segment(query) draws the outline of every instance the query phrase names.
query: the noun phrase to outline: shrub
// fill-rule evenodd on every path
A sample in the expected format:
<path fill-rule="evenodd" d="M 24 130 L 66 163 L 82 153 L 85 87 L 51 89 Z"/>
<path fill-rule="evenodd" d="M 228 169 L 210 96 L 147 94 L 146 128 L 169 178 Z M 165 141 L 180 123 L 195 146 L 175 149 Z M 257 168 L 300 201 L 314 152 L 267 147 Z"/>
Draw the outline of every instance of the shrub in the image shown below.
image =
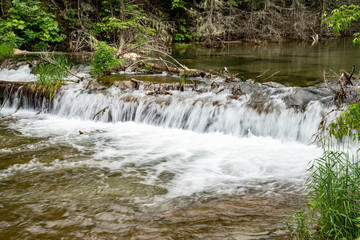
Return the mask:
<path fill-rule="evenodd" d="M 28 46 L 32 46 L 37 43 L 41 42 L 50 43 L 58 43 L 63 41 L 66 37 L 65 35 L 60 33 L 59 23 L 53 19 L 55 19 L 55 15 L 50 13 L 45 12 L 42 6 L 40 1 L 36 0 L 13 0 L 11 8 L 8 11 L 8 17 L 0 22 L 0 34 L 3 34 L 7 32 L 13 32 L 19 37 L 24 40 L 24 43 Z"/>
<path fill-rule="evenodd" d="M 17 37 L 13 32 L 9 32 L 5 34 L 4 35 L 0 42 L 0 61 L 1 61 L 8 57 L 13 55 L 14 53 L 14 48 L 19 47 L 17 46 L 21 45 L 22 39 Z"/>
<path fill-rule="evenodd" d="M 100 42 L 95 48 L 95 53 L 94 58 L 92 64 L 91 74 L 94 76 L 98 76 L 106 72 L 111 70 L 113 68 L 122 64 L 123 62 L 115 58 L 115 54 L 113 53 L 117 50 L 114 48 L 109 46 L 104 42 Z"/>

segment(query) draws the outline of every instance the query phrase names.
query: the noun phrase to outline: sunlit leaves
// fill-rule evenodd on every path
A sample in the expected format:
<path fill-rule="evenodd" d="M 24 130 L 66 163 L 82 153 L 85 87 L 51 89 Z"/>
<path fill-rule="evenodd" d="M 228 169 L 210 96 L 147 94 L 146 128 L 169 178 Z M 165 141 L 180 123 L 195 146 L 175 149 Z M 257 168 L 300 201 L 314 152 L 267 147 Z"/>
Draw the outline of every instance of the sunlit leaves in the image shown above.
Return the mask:
<path fill-rule="evenodd" d="M 171 10 L 178 9 L 182 9 L 186 10 L 187 9 L 185 5 L 186 5 L 186 2 L 183 0 L 172 0 L 171 3 Z"/>
<path fill-rule="evenodd" d="M 330 135 L 338 139 L 340 139 L 344 136 L 348 136 L 352 138 L 354 141 L 359 141 L 360 143 L 360 102 L 351 105 L 347 107 L 347 109 L 333 122 L 329 124 L 329 131 Z"/>
<path fill-rule="evenodd" d="M 94 76 L 98 76 L 116 66 L 121 64 L 121 62 L 115 58 L 115 56 L 114 52 L 116 52 L 116 49 L 110 46 L 109 46 L 104 42 L 99 42 L 95 48 L 95 53 L 92 65 L 91 74 Z"/>
<path fill-rule="evenodd" d="M 4 20 L 0 24 L 0 33 L 13 32 L 18 36 L 23 39 L 26 44 L 32 46 L 40 41 L 52 43 L 57 43 L 63 41 L 66 37 L 65 35 L 60 33 L 60 28 L 58 22 L 53 19 L 55 19 L 55 15 L 45 12 L 41 5 L 41 2 L 37 0 L 28 0 L 24 1 L 16 0 L 12 0 L 12 7 L 8 10 L 9 16 Z"/>
<path fill-rule="evenodd" d="M 360 20 L 360 6 L 352 4 L 353 5 L 344 5 L 337 9 L 334 9 L 329 16 L 325 12 L 323 16 L 324 18 L 322 22 L 323 23 L 328 25 L 328 27 L 332 28 L 335 35 L 339 35 L 342 31 L 343 32 L 347 30 L 351 27 L 352 22 Z M 360 43 L 359 34 L 356 34 L 354 39 L 354 44 Z"/>

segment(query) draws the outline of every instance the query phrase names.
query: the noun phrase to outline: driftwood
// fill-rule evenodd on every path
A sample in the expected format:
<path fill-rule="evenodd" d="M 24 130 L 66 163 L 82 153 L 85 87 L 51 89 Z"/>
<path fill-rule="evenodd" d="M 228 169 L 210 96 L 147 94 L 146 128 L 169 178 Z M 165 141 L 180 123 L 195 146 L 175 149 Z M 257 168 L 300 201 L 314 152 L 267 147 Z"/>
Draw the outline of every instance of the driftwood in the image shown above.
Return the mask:
<path fill-rule="evenodd" d="M 345 76 L 346 80 L 345 85 L 352 85 L 353 87 L 353 84 L 351 80 L 353 77 L 353 75 L 355 71 L 355 63 L 352 68 L 352 72 L 350 74 L 345 71 L 343 71 L 343 75 Z"/>
<path fill-rule="evenodd" d="M 325 84 L 325 85 L 331 92 L 335 94 L 335 101 L 339 108 L 342 104 L 347 103 L 345 104 L 350 104 L 353 99 L 354 101 L 354 91 L 356 87 L 352 82 L 351 80 L 353 79 L 355 70 L 355 65 L 353 65 L 352 70 L 350 74 L 345 71 L 344 71 L 339 75 L 335 73 L 334 73 L 337 78 L 336 83 L 337 88 L 333 86 L 330 86 L 330 85 L 326 77 L 326 74 L 324 70 L 323 75 L 323 80 Z M 349 88 L 348 85 L 352 85 Z"/>
<path fill-rule="evenodd" d="M 140 81 L 133 78 L 131 80 L 132 83 L 135 83 L 135 87 L 133 88 L 138 89 L 139 89 L 140 84 L 141 82 Z"/>
<path fill-rule="evenodd" d="M 22 102 L 20 102 L 20 103 L 14 113 L 14 114 L 17 113 L 19 109 L 23 106 Z"/>
<path fill-rule="evenodd" d="M 146 63 L 154 69 L 162 71 L 166 71 L 174 73 L 178 73 L 178 75 L 181 71 L 180 72 L 179 68 L 172 67 L 166 66 L 161 65 L 152 63 Z"/>
<path fill-rule="evenodd" d="M 38 115 L 44 110 L 42 109 L 38 111 L 35 115 Z"/>
<path fill-rule="evenodd" d="M 324 70 L 323 75 L 323 79 L 326 86 L 329 90 L 335 94 L 335 101 L 337 102 L 338 106 L 340 106 L 346 98 L 346 92 L 344 88 L 344 86 L 341 81 L 341 75 L 340 77 L 337 81 L 340 87 L 340 90 L 337 90 L 330 86 L 326 78 L 326 74 Z"/>
<path fill-rule="evenodd" d="M 225 88 L 223 88 L 219 90 L 215 93 L 218 94 L 225 90 Z"/>
<path fill-rule="evenodd" d="M 100 110 L 94 115 L 92 119 L 94 120 L 96 117 L 97 116 L 101 113 L 104 113 L 108 108 L 109 110 L 109 106 L 106 107 Z"/>

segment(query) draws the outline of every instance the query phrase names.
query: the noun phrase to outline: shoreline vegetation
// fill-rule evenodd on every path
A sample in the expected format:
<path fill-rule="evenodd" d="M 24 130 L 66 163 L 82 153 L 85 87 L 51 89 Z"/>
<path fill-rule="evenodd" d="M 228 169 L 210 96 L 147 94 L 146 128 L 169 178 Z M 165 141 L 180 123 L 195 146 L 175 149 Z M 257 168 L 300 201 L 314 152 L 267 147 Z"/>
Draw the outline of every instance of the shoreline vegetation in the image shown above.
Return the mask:
<path fill-rule="evenodd" d="M 0 25 L 0 65 L 15 54 L 67 50 L 71 52 L 93 51 L 93 60 L 90 73 L 95 78 L 110 74 L 115 71 L 140 69 L 147 73 L 161 72 L 165 71 L 179 75 L 179 90 L 184 89 L 186 79 L 190 77 L 201 77 L 212 78 L 212 73 L 207 73 L 200 70 L 187 68 L 166 52 L 165 45 L 175 42 L 199 42 L 205 46 L 218 46 L 229 41 L 248 41 L 259 44 L 275 41 L 280 42 L 286 39 L 317 42 L 321 39 L 337 36 L 354 36 L 354 43 L 360 43 L 359 27 L 360 13 L 359 1 L 353 1 L 353 5 L 347 6 L 348 1 L 323 0 L 319 1 L 293 0 L 289 1 L 271 0 L 256 1 L 252 0 L 214 0 L 192 1 L 183 0 L 149 1 L 132 0 L 74 1 L 4 0 L 1 4 L 2 21 Z M 309 170 L 310 176 L 306 184 L 307 194 L 301 207 L 290 218 L 288 225 L 294 239 L 360 239 L 360 172 L 358 149 L 355 154 L 350 154 L 349 146 L 339 148 L 336 144 L 343 144 L 348 137 L 358 145 L 359 139 L 360 106 L 357 91 L 355 99 L 350 97 L 349 91 L 354 91 L 355 65 L 351 73 L 344 72 L 330 85 L 324 75 L 324 83 L 333 94 L 339 115 L 334 119 L 327 119 L 331 114 L 325 115 L 319 131 L 319 142 L 323 147 L 324 155 L 314 161 Z M 40 64 L 32 67 L 37 76 L 35 88 L 47 91 L 51 99 L 71 71 L 66 59 L 43 56 Z M 225 67 L 224 72 L 225 82 L 237 82 L 236 74 L 229 73 Z M 235 98 L 243 94 L 242 89 L 232 89 Z M 135 79 L 130 82 L 136 87 L 141 83 Z M 27 49 L 27 53 L 17 49 Z M 148 53 L 156 54 L 156 58 Z M 163 93 L 172 95 L 167 91 Z"/>
<path fill-rule="evenodd" d="M 50 50 L 73 52 L 94 51 L 96 41 L 105 42 L 116 49 L 117 53 L 123 54 L 144 45 L 162 46 L 177 42 L 197 42 L 207 46 L 221 46 L 224 42 L 239 41 L 261 44 L 291 40 L 304 41 L 315 41 L 335 36 L 328 27 L 330 22 L 323 22 L 324 18 L 335 9 L 349 2 L 344 0 L 337 1 L 333 0 L 310 1 L 302 0 L 291 0 L 287 1 L 273 0 L 262 0 L 258 1 L 248 0 L 170 0 L 162 1 L 132 0 L 107 0 L 101 1 L 87 0 L 83 1 L 67 0 L 57 0 L 53 1 L 41 0 L 3 0 L 1 4 L 2 21 L 0 25 L 0 33 L 1 41 L 6 41 L 23 50 L 39 51 Z M 349 36 L 360 29 L 359 24 L 354 24 L 344 32 L 340 35 Z M 360 4 L 360 1 L 352 1 L 352 4 Z"/>

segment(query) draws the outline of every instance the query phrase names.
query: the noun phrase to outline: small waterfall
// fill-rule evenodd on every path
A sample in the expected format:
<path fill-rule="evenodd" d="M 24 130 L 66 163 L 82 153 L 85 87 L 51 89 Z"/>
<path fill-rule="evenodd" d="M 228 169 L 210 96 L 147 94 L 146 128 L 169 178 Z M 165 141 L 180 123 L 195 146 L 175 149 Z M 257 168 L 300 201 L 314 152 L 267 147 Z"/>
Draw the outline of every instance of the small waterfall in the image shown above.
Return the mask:
<path fill-rule="evenodd" d="M 29 65 L 24 65 L 20 66 L 16 69 L 0 69 L 0 80 L 6 81 L 17 82 L 33 82 L 35 79 L 35 75 L 32 74 Z"/>
<path fill-rule="evenodd" d="M 317 130 L 323 114 L 330 110 L 319 101 L 310 101 L 304 110 L 288 107 L 283 99 L 294 94 L 292 87 L 278 93 L 274 92 L 261 107 L 255 107 L 251 94 L 245 94 L 237 100 L 229 99 L 226 90 L 221 95 L 210 92 L 199 93 L 191 91 L 173 91 L 171 95 L 147 95 L 145 90 L 126 90 L 113 86 L 104 90 L 94 89 L 86 89 L 87 82 L 80 84 L 71 84 L 63 87 L 49 105 L 45 97 L 41 99 L 40 94 L 35 95 L 34 99 L 30 99 L 28 94 L 24 94 L 21 87 L 13 92 L 6 106 L 16 108 L 22 102 L 23 108 L 34 108 L 38 110 L 42 108 L 46 112 L 68 118 L 74 118 L 84 120 L 91 120 L 107 122 L 129 121 L 171 128 L 190 130 L 201 133 L 214 132 L 220 132 L 241 137 L 250 135 L 261 136 L 267 136 L 278 139 L 290 141 L 297 141 L 305 144 L 310 142 L 312 136 Z"/>

